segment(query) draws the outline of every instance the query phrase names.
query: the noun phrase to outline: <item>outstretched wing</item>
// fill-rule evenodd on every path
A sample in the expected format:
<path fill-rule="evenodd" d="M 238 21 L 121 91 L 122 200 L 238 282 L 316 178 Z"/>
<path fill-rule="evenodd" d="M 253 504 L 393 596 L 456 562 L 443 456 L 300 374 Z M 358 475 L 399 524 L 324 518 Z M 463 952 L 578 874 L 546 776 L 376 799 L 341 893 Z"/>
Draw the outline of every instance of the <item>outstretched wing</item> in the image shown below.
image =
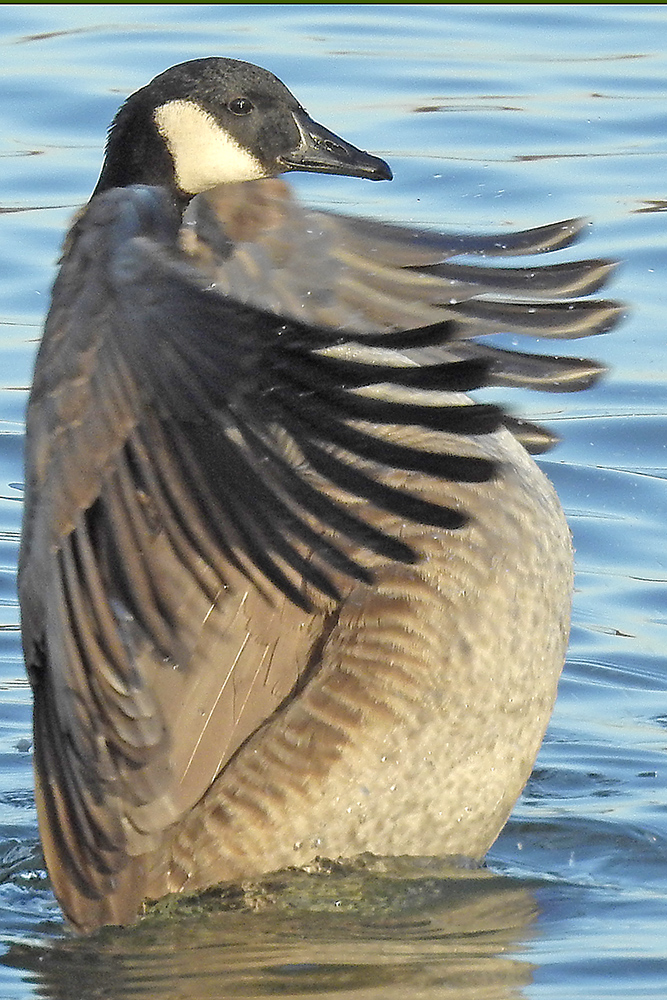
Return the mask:
<path fill-rule="evenodd" d="M 315 213 L 315 222 L 268 181 L 265 189 L 246 184 L 229 219 L 202 206 L 179 236 L 179 221 L 159 190 L 147 188 L 115 190 L 95 198 L 70 234 L 39 356 L 29 410 L 26 513 L 20 565 L 24 647 L 34 686 L 38 799 L 45 851 L 57 894 L 74 923 L 130 920 L 143 896 L 142 857 L 158 847 L 163 831 L 195 803 L 240 744 L 278 708 L 310 665 L 323 617 L 355 581 L 370 581 L 374 560 L 413 560 L 414 554 L 399 537 L 364 516 L 360 500 L 397 518 L 453 530 L 465 523 L 465 513 L 419 497 L 420 476 L 481 483 L 499 471 L 464 442 L 497 429 L 503 414 L 493 406 L 471 404 L 461 393 L 492 382 L 584 387 L 600 372 L 588 362 L 518 357 L 480 347 L 469 337 L 513 324 L 538 335 L 585 335 L 609 327 L 619 308 L 578 299 L 603 281 L 609 266 L 599 262 L 538 270 L 545 308 L 534 313 L 513 290 L 534 287 L 522 271 L 495 270 L 441 262 L 447 254 L 493 251 L 493 241 L 433 237 Z M 577 227 L 570 225 L 506 238 L 502 253 L 534 252 L 571 239 Z M 305 227 L 321 241 L 320 258 L 299 241 Z M 418 430 L 440 434 L 438 448 L 414 443 Z M 391 470 L 405 470 L 415 489 L 397 488 Z"/>
<path fill-rule="evenodd" d="M 374 474 L 380 465 L 469 480 L 484 480 L 495 470 L 483 459 L 422 451 L 374 436 L 376 422 L 437 424 L 452 432 L 483 433 L 498 426 L 499 412 L 487 406 L 425 407 L 372 395 L 373 387 L 389 381 L 397 386 L 465 390 L 485 381 L 486 366 L 475 361 L 424 369 L 395 357 L 388 347 L 435 343 L 449 334 L 445 326 L 368 342 L 364 362 L 336 357 L 341 334 L 243 305 L 219 294 L 176 249 L 177 221 L 158 190 L 136 188 L 96 198 L 71 233 L 38 359 L 28 418 L 28 477 L 20 585 L 26 658 L 35 687 L 36 762 L 44 844 L 57 890 L 74 920 L 80 920 L 76 892 L 91 899 L 112 893 L 131 856 L 139 857 L 155 846 L 163 829 L 195 802 L 233 751 L 284 699 L 309 661 L 298 642 L 317 605 L 337 600 L 335 577 L 369 579 L 367 564 L 349 553 L 350 547 L 391 559 L 412 559 L 408 546 L 349 512 L 333 493 L 352 494 L 399 515 L 453 528 L 463 523 L 463 515 L 393 488 Z M 260 613 L 254 609 L 264 590 L 268 601 Z"/>

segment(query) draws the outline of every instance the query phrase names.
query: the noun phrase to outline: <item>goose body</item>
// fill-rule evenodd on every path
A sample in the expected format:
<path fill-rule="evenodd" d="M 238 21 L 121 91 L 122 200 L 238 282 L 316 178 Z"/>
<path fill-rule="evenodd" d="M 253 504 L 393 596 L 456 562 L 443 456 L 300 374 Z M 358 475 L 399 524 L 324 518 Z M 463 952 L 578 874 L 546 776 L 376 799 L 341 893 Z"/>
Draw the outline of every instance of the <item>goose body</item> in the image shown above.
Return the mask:
<path fill-rule="evenodd" d="M 475 338 L 499 331 L 576 338 L 611 328 L 620 313 L 616 304 L 587 297 L 605 282 L 611 265 L 601 260 L 526 268 L 457 262 L 456 256 L 512 257 L 556 250 L 575 239 L 582 223 L 569 222 L 499 237 L 439 235 L 310 211 L 294 201 L 278 173 L 298 169 L 390 180 L 390 168 L 313 122 L 281 82 L 262 69 L 232 60 L 206 59 L 175 66 L 128 99 L 113 124 L 98 186 L 67 239 L 37 362 L 27 417 L 26 504 L 19 579 L 25 657 L 34 692 L 35 768 L 41 838 L 54 889 L 70 921 L 80 930 L 135 920 L 143 901 L 309 862 L 316 856 L 454 854 L 481 859 L 497 836 L 529 775 L 553 706 L 568 639 L 572 576 L 570 534 L 554 490 L 517 438 L 538 449 L 549 446 L 549 434 L 470 401 L 466 392 L 486 383 L 565 391 L 589 386 L 601 370 L 589 361 L 501 351 Z"/>

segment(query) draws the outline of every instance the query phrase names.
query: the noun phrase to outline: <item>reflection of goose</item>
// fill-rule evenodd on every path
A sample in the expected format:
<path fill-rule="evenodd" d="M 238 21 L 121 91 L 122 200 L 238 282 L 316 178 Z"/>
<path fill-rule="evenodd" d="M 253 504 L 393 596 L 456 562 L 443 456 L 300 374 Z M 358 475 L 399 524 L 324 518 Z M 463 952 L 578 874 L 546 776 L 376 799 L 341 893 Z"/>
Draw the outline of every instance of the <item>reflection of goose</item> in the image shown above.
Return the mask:
<path fill-rule="evenodd" d="M 157 914 L 128 933 L 106 933 L 95 938 L 93 962 L 88 939 L 50 938 L 45 944 L 18 942 L 5 948 L 0 964 L 17 970 L 35 986 L 35 995 L 50 1000 L 74 1000 L 98 996 L 103 982 L 105 1000 L 153 1000 L 157 997 L 177 997 L 181 1000 L 218 1000 L 222 997 L 259 997 L 381 996 L 383 1000 L 405 1000 L 406 988 L 424 998 L 521 1000 L 533 977 L 525 943 L 540 912 L 533 886 L 485 870 L 449 869 L 438 861 L 391 860 L 389 873 L 359 871 L 354 864 L 319 875 L 292 870 L 246 889 L 256 908 L 231 911 L 217 894 L 182 907 L 166 906 L 171 920 Z M 193 908 L 198 919 L 187 919 Z"/>
<path fill-rule="evenodd" d="M 484 854 L 503 824 L 529 773 L 550 713 L 567 640 L 572 571 L 569 534 L 553 490 L 491 406 L 473 405 L 460 393 L 484 383 L 564 390 L 590 385 L 600 369 L 586 362 L 516 354 L 481 346 L 469 337 L 502 330 L 556 337 L 584 336 L 610 327 L 619 313 L 614 304 L 580 299 L 604 282 L 609 265 L 598 261 L 517 270 L 448 262 L 455 253 L 508 256 L 554 250 L 571 242 L 580 228 L 572 222 L 499 238 L 436 235 L 303 210 L 278 180 L 261 180 L 291 168 L 389 179 L 389 168 L 315 124 L 276 78 L 249 64 L 210 58 L 172 68 L 130 98 L 115 118 L 98 188 L 68 238 L 38 359 L 28 413 L 27 504 L 19 574 L 25 650 L 34 691 L 37 796 L 44 849 L 56 894 L 79 929 L 133 920 L 143 899 L 310 861 L 315 855 L 394 854 Z M 539 444 L 549 443 L 538 428 L 511 426 Z M 196 202 L 180 218 L 193 194 L 226 185 Z"/>

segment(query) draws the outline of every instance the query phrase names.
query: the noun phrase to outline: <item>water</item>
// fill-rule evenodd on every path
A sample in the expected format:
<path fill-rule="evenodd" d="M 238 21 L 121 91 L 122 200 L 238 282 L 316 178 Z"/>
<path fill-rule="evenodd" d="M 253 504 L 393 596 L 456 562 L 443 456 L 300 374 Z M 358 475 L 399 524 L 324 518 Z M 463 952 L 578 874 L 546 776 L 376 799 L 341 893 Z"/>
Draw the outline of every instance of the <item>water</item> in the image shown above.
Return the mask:
<path fill-rule="evenodd" d="M 667 555 L 667 322 L 663 316 L 667 242 L 667 142 L 666 138 L 667 6 L 655 5 L 268 5 L 5 5 L 0 7 L 0 385 L 0 863 L 7 876 L 0 888 L 0 998 L 315 996 L 457 998 L 588 1000 L 667 996 Z M 558 489 L 574 532 L 578 570 L 571 646 L 554 717 L 528 789 L 490 855 L 489 873 L 447 873 L 295 876 L 258 894 L 253 911 L 213 908 L 82 941 L 69 937 L 40 869 L 32 792 L 29 695 L 20 660 L 15 574 L 21 502 L 23 407 L 63 230 L 96 181 L 106 126 L 124 96 L 176 61 L 218 53 L 257 62 L 280 76 L 318 120 L 391 161 L 394 183 L 371 185 L 343 178 L 304 176 L 294 179 L 301 197 L 314 204 L 381 218 L 475 231 L 527 227 L 583 213 L 595 221 L 581 253 L 623 261 L 612 292 L 630 306 L 621 328 L 580 348 L 611 366 L 611 374 L 597 389 L 573 397 L 508 395 L 505 402 L 552 423 L 564 442 L 542 463 Z"/>

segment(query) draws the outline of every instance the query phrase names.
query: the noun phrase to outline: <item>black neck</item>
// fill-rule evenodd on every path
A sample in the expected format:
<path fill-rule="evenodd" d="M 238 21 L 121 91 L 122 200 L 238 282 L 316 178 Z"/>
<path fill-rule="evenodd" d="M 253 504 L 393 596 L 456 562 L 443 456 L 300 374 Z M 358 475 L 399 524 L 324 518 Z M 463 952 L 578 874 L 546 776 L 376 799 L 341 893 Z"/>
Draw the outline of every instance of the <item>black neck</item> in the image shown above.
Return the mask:
<path fill-rule="evenodd" d="M 176 183 L 172 158 L 149 112 L 143 115 L 137 113 L 137 108 L 132 108 L 130 113 L 125 105 L 119 112 L 110 130 L 104 164 L 92 197 L 112 188 L 123 187 L 137 184 L 161 187 L 170 194 L 175 205 L 182 214 L 192 198 L 180 190 Z"/>

